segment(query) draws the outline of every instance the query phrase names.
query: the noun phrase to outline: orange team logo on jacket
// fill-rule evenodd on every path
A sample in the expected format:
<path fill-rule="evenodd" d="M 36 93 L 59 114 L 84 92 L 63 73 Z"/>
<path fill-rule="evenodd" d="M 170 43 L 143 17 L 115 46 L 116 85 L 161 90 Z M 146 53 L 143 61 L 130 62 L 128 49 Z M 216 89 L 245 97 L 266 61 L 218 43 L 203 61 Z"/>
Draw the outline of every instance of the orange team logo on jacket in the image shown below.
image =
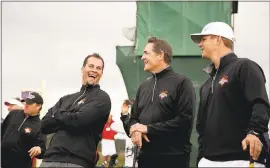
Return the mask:
<path fill-rule="evenodd" d="M 31 133 L 31 131 L 32 129 L 28 127 L 26 128 L 25 129 L 25 133 Z"/>
<path fill-rule="evenodd" d="M 169 92 L 164 90 L 160 92 L 159 96 L 161 99 L 161 100 L 166 97 L 167 97 L 168 93 Z"/>
<path fill-rule="evenodd" d="M 219 83 L 221 86 L 222 88 L 225 83 L 228 83 L 228 76 L 223 76 L 221 80 L 220 79 Z"/>
<path fill-rule="evenodd" d="M 78 102 L 78 105 L 85 103 L 86 99 L 86 98 L 83 99 Z"/>

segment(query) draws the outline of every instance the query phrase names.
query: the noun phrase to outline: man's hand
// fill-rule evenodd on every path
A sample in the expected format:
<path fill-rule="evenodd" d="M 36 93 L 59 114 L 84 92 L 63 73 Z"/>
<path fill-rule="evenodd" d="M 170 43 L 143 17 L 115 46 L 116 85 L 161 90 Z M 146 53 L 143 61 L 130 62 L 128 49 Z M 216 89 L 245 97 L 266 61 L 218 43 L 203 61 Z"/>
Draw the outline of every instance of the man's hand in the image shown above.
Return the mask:
<path fill-rule="evenodd" d="M 36 156 L 40 154 L 41 154 L 41 148 L 38 146 L 34 146 L 36 147 L 33 147 L 28 151 L 29 155 L 31 158 L 31 159 Z"/>
<path fill-rule="evenodd" d="M 257 160 L 262 150 L 263 145 L 257 136 L 250 134 L 248 134 L 244 140 L 243 139 L 242 144 L 243 150 L 247 150 L 247 146 L 249 145 L 250 155 L 251 156 L 253 160 Z"/>
<path fill-rule="evenodd" d="M 133 132 L 135 133 L 131 134 L 131 139 L 133 144 L 138 146 L 141 147 L 142 145 L 142 133 L 140 132 Z"/>
<path fill-rule="evenodd" d="M 145 134 L 143 134 L 140 132 L 133 132 L 135 133 L 131 134 L 131 139 L 133 144 L 138 146 L 140 149 L 142 146 L 142 137 L 148 142 L 150 142 L 148 138 Z"/>
<path fill-rule="evenodd" d="M 137 124 L 132 125 L 130 129 L 130 134 L 133 134 L 135 132 L 142 132 L 140 133 L 146 134 L 147 132 L 147 126 L 139 123 L 135 123 Z"/>
<path fill-rule="evenodd" d="M 121 108 L 121 112 L 124 116 L 125 115 L 128 113 L 129 107 L 128 105 L 124 104 L 123 104 Z"/>

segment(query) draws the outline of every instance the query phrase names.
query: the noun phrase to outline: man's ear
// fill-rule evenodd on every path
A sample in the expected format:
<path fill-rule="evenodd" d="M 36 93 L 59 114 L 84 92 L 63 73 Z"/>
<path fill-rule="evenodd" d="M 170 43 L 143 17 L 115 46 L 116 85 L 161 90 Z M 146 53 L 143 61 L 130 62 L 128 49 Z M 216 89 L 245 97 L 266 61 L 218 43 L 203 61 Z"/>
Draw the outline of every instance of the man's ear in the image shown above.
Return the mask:
<path fill-rule="evenodd" d="M 221 36 L 217 36 L 217 42 L 219 45 L 222 41 L 222 37 Z"/>
<path fill-rule="evenodd" d="M 164 52 L 162 50 L 159 54 L 159 56 L 160 60 L 164 60 Z"/>
<path fill-rule="evenodd" d="M 83 71 L 84 67 L 81 67 L 81 73 L 83 73 Z"/>
<path fill-rule="evenodd" d="M 37 105 L 36 108 L 40 110 L 41 109 L 41 105 Z"/>

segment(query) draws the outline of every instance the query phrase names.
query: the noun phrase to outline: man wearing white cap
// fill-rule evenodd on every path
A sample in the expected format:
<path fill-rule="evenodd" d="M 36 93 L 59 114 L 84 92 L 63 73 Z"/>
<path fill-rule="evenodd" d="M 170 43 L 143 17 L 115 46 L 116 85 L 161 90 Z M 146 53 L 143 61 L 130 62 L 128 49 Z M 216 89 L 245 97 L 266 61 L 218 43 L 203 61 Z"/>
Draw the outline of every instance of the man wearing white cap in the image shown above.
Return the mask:
<path fill-rule="evenodd" d="M 9 101 L 4 102 L 4 103 L 7 107 L 9 112 L 16 109 L 20 110 L 24 109 L 24 105 L 19 98 L 12 98 L 14 99 L 10 99 Z"/>
<path fill-rule="evenodd" d="M 263 134 L 268 131 L 268 124 L 270 112 L 268 96 L 267 95 L 265 85 L 266 80 L 263 71 L 259 65 L 249 59 L 243 58 L 239 58 L 234 54 L 232 50 L 234 38 L 234 34 L 232 28 L 224 22 L 211 22 L 204 27 L 201 33 L 191 34 L 191 38 L 201 49 L 203 58 L 209 59 L 212 63 L 203 70 L 211 77 L 200 87 L 200 101 L 196 124 L 196 129 L 199 135 L 198 141 L 199 145 L 198 167 L 248 167 L 250 162 L 255 162 L 255 167 L 264 167 L 267 154 L 267 144 Z"/>

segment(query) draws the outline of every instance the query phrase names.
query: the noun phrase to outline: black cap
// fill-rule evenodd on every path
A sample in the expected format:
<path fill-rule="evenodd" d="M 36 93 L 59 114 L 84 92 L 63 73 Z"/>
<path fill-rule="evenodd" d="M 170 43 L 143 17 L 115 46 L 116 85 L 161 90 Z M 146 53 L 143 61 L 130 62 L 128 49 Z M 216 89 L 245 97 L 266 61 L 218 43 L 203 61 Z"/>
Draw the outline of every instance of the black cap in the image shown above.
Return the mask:
<path fill-rule="evenodd" d="M 37 104 L 41 104 L 42 106 L 43 102 L 43 99 L 40 94 L 39 94 L 36 92 L 30 92 L 28 96 L 25 100 L 26 104 L 32 104 L 36 103 Z"/>

